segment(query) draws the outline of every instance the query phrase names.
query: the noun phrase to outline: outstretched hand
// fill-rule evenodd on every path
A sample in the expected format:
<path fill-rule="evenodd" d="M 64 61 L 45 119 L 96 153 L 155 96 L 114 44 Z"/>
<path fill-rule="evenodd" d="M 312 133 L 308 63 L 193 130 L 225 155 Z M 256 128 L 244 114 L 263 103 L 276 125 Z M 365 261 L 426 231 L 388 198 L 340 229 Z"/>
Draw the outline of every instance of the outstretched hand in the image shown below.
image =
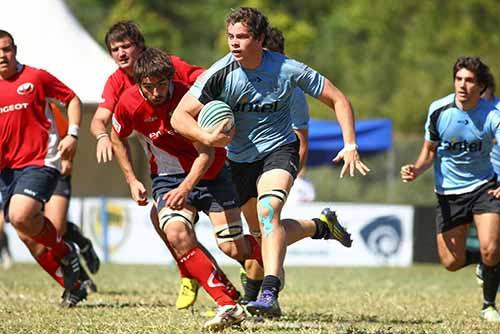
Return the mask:
<path fill-rule="evenodd" d="M 349 174 L 352 178 L 355 174 L 356 169 L 361 175 L 365 176 L 370 170 L 360 159 L 357 149 L 347 150 L 343 148 L 332 161 L 334 163 L 338 163 L 342 160 L 344 160 L 344 164 L 342 168 L 340 174 L 341 179 L 349 169 Z"/>

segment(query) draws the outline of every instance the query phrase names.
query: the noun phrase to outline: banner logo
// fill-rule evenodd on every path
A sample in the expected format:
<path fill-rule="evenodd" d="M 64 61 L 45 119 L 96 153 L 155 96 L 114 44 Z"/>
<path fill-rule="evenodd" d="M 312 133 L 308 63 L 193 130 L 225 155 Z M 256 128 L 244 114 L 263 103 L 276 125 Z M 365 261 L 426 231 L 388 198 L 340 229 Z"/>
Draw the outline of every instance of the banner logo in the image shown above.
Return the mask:
<path fill-rule="evenodd" d="M 379 217 L 373 220 L 364 227 L 363 228 L 360 233 L 366 245 L 371 252 L 376 255 L 386 259 L 391 257 L 398 253 L 402 240 L 402 225 L 400 219 L 395 216 L 389 215 Z"/>

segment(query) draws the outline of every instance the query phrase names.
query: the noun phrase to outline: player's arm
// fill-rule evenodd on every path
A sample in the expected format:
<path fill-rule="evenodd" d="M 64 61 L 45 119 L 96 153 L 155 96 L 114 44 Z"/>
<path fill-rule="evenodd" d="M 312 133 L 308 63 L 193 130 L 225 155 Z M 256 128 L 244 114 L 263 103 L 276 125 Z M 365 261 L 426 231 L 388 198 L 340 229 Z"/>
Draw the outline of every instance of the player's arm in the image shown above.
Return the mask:
<path fill-rule="evenodd" d="M 413 181 L 430 167 L 431 167 L 435 159 L 437 146 L 437 143 L 425 140 L 420 153 L 417 160 L 414 164 L 410 164 L 402 166 L 400 172 L 402 181 L 406 183 Z"/>
<path fill-rule="evenodd" d="M 308 129 L 306 128 L 301 128 L 299 129 L 294 129 L 294 131 L 297 136 L 298 137 L 300 146 L 299 147 L 299 170 L 298 175 L 299 177 L 304 176 L 305 172 L 305 166 L 307 161 L 308 149 L 309 145 L 308 134 Z"/>
<path fill-rule="evenodd" d="M 230 120 L 223 120 L 212 133 L 205 132 L 199 127 L 195 118 L 198 114 L 203 106 L 196 98 L 188 93 L 186 93 L 174 111 L 171 118 L 171 125 L 177 132 L 193 141 L 199 142 L 207 146 L 218 147 L 225 147 L 231 140 L 232 136 L 234 133 L 234 128 L 228 133 L 223 132 L 224 127 Z"/>
<path fill-rule="evenodd" d="M 214 149 L 200 143 L 194 142 L 192 143 L 198 152 L 198 156 L 196 157 L 190 170 L 186 177 L 178 187 L 168 192 L 164 197 L 167 206 L 175 210 L 179 210 L 184 207 L 187 197 L 208 170 L 214 160 L 215 153 Z"/>
<path fill-rule="evenodd" d="M 111 161 L 113 156 L 112 144 L 109 135 L 108 130 L 108 126 L 112 117 L 112 113 L 109 109 L 102 107 L 98 107 L 92 119 L 90 129 L 92 134 L 95 138 L 97 142 L 96 152 L 96 156 L 98 163 Z"/>
<path fill-rule="evenodd" d="M 72 160 L 76 152 L 77 145 L 78 141 L 79 131 L 82 115 L 82 105 L 80 99 L 75 95 L 69 102 L 67 106 L 68 120 L 68 130 L 67 134 L 60 142 L 58 146 L 58 151 L 60 152 L 62 160 Z"/>
<path fill-rule="evenodd" d="M 354 115 L 351 104 L 345 95 L 327 79 L 325 78 L 323 90 L 321 94 L 318 98 L 322 102 L 331 108 L 335 112 L 337 120 L 341 128 L 344 143 L 344 147 L 333 160 L 333 162 L 339 162 L 340 160 L 344 160 L 344 165 L 339 176 L 342 177 L 348 169 L 351 176 L 353 176 L 356 168 L 362 175 L 366 175 L 370 170 L 360 159 L 357 149 L 354 122 Z"/>
<path fill-rule="evenodd" d="M 143 206 L 148 204 L 147 196 L 147 192 L 144 186 L 137 178 L 132 164 L 130 146 L 128 142 L 127 138 L 121 138 L 113 131 L 111 131 L 111 140 L 114 151 L 120 167 L 125 177 L 126 181 L 130 188 L 132 199 L 139 205 Z"/>

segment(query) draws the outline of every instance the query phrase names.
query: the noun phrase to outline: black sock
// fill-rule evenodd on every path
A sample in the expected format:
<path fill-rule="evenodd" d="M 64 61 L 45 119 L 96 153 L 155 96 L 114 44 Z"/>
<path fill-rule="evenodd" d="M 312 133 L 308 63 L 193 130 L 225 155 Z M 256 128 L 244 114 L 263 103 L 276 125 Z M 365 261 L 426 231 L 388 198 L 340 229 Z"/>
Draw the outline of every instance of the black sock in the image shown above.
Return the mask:
<path fill-rule="evenodd" d="M 322 239 L 327 236 L 327 235 L 329 232 L 325 224 L 318 218 L 314 218 L 312 219 L 314 222 L 316 227 L 316 231 L 315 234 L 310 238 L 315 239 Z"/>
<path fill-rule="evenodd" d="M 495 306 L 495 302 L 497 291 L 499 284 L 500 268 L 500 264 L 493 267 L 483 264 L 483 309 L 489 306 Z"/>
<path fill-rule="evenodd" d="M 478 264 L 482 262 L 481 255 L 479 250 L 466 250 L 465 265 L 463 266 L 467 266 L 473 264 Z"/>
<path fill-rule="evenodd" d="M 84 237 L 79 228 L 77 225 L 69 221 L 67 223 L 67 229 L 65 234 L 63 238 L 66 241 L 73 242 L 77 244 L 80 249 L 81 250 L 85 248 L 90 242 L 87 238 Z"/>
<path fill-rule="evenodd" d="M 270 290 L 277 296 L 279 292 L 279 289 L 281 285 L 281 282 L 279 277 L 271 275 L 267 275 L 266 277 L 265 275 L 262 285 L 262 291 L 266 290 Z"/>
<path fill-rule="evenodd" d="M 263 282 L 262 280 L 257 280 L 251 279 L 247 277 L 247 282 L 245 286 L 244 287 L 244 298 L 248 301 L 254 301 L 257 299 L 258 295 L 259 292 Z"/>
<path fill-rule="evenodd" d="M 0 251 L 5 248 L 7 248 L 7 236 L 5 232 L 6 231 L 2 231 L 0 234 Z"/>

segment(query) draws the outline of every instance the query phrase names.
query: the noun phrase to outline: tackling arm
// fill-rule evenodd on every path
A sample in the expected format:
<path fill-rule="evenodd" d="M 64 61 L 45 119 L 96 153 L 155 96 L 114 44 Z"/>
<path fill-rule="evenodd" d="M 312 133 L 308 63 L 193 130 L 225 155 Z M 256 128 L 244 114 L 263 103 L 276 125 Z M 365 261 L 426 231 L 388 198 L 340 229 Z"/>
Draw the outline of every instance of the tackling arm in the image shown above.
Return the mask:
<path fill-rule="evenodd" d="M 147 193 L 145 188 L 143 184 L 137 179 L 131 160 L 130 147 L 127 138 L 120 138 L 113 130 L 111 133 L 111 140 L 113 147 L 115 153 L 120 167 L 130 188 L 132 199 L 142 206 L 148 204 L 147 197 Z"/>

